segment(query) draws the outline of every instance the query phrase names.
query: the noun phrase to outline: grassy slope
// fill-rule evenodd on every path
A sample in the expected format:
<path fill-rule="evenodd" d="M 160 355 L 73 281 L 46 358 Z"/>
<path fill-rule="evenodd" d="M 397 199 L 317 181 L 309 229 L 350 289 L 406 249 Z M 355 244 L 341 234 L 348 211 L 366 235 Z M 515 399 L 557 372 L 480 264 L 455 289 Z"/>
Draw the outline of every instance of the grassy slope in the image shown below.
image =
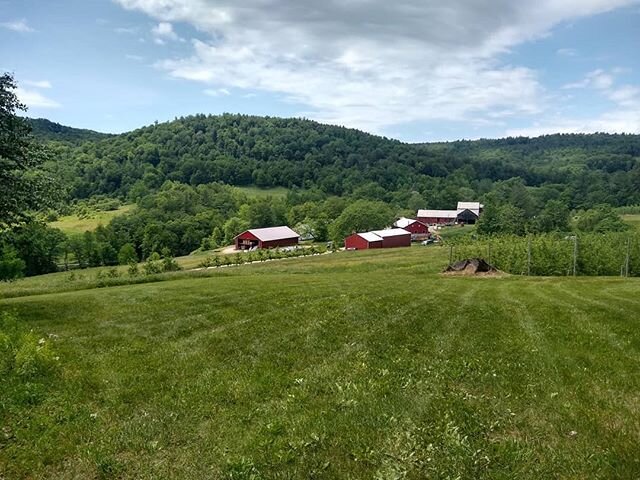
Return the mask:
<path fill-rule="evenodd" d="M 54 228 L 58 228 L 67 234 L 80 234 L 86 231 L 93 231 L 97 226 L 101 224 L 106 226 L 114 217 L 131 211 L 136 205 L 128 204 L 130 205 L 123 205 L 116 210 L 96 212 L 87 218 L 80 218 L 76 215 L 72 215 L 60 217 L 57 221 L 51 222 L 49 225 Z"/>
<path fill-rule="evenodd" d="M 636 228 L 640 228 L 640 214 L 629 214 L 625 215 L 622 215 L 623 220 Z"/>
<path fill-rule="evenodd" d="M 445 262 L 446 250 L 436 247 L 345 253 L 217 270 L 205 276 L 146 284 L 61 293 L 41 279 L 41 295 L 1 300 L 0 309 L 14 310 L 41 334 L 54 333 L 63 369 L 40 403 L 30 406 L 0 401 L 1 422 L 12 438 L 0 440 L 0 477 L 67 478 L 117 477 L 128 478 L 398 478 L 542 478 L 637 478 L 640 468 L 640 376 L 637 363 L 640 347 L 640 304 L 637 279 L 599 278 L 444 278 L 436 273 Z"/>
<path fill-rule="evenodd" d="M 253 198 L 274 197 L 283 197 L 287 195 L 288 189 L 284 187 L 263 188 L 252 186 L 238 186 L 236 188 L 244 193 L 248 196 Z"/>

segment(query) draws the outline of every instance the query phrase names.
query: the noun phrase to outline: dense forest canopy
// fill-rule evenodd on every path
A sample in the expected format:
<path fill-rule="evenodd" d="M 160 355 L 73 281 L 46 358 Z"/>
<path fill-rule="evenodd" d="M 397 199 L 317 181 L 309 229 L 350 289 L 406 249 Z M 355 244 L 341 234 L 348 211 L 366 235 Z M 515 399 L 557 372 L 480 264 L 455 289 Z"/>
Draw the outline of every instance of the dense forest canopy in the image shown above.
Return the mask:
<path fill-rule="evenodd" d="M 57 142 L 54 130 L 47 137 L 55 152 L 55 161 L 49 165 L 66 181 L 72 198 L 87 198 L 100 193 L 133 201 L 157 190 L 168 180 L 194 185 L 218 182 L 234 185 L 280 186 L 290 188 L 317 189 L 328 195 L 357 195 L 385 201 L 400 202 L 402 207 L 415 208 L 407 203 L 412 192 L 418 193 L 424 208 L 451 208 L 459 199 L 474 200 L 491 191 L 497 182 L 518 178 L 545 203 L 550 199 L 562 199 L 569 208 L 584 208 L 603 203 L 618 206 L 640 203 L 640 135 L 551 135 L 535 138 L 516 138 L 425 144 L 408 144 L 350 129 L 322 124 L 304 119 L 287 119 L 226 114 L 218 116 L 196 115 L 146 127 L 127 133 L 101 139 L 95 138 L 76 144 L 65 143 L 72 134 L 65 131 Z"/>

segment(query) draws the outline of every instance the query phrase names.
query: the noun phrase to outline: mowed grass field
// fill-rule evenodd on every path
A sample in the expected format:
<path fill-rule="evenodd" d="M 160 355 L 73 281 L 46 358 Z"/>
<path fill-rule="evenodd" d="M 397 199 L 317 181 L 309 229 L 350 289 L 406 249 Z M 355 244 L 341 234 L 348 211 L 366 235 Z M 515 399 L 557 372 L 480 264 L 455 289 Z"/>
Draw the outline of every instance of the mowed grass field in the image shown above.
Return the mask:
<path fill-rule="evenodd" d="M 639 478 L 640 470 L 640 280 L 605 278 L 444 277 L 438 273 L 446 262 L 446 247 L 416 247 L 405 249 L 339 253 L 194 273 L 167 274 L 161 282 L 64 292 L 64 283 L 30 278 L 0 288 L 0 311 L 12 311 L 36 333 L 51 340 L 59 358 L 59 371 L 40 385 L 39 395 L 16 395 L 17 387 L 0 391 L 0 478 L 174 478 L 187 479 L 338 478 L 423 479 Z"/>
<path fill-rule="evenodd" d="M 95 212 L 88 217 L 82 218 L 75 214 L 61 217 L 56 221 L 48 223 L 50 227 L 60 229 L 66 234 L 70 235 L 77 234 L 81 234 L 87 231 L 93 231 L 100 225 L 106 226 L 114 217 L 121 215 L 130 211 L 136 206 L 132 204 L 126 204 L 115 210 Z"/>

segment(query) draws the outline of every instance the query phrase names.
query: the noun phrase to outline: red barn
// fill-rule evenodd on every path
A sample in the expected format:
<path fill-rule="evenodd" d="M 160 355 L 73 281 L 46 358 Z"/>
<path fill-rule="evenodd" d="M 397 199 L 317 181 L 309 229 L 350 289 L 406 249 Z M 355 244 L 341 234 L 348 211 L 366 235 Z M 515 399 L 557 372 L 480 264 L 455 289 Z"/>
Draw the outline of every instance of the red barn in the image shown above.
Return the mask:
<path fill-rule="evenodd" d="M 355 233 L 345 238 L 345 249 L 355 249 L 357 250 L 361 249 L 382 248 L 382 243 L 383 239 L 377 235 L 371 232 L 367 232 L 363 233 Z"/>
<path fill-rule="evenodd" d="M 254 229 L 248 230 L 238 235 L 234 238 L 236 250 L 249 250 L 255 248 L 261 249 L 283 247 L 297 245 L 301 236 L 287 226 L 280 226 L 278 227 L 273 227 Z"/>
<path fill-rule="evenodd" d="M 433 225 L 452 224 L 456 223 L 458 214 L 457 210 L 418 210 L 417 217 L 418 221 L 428 225 Z"/>
<path fill-rule="evenodd" d="M 412 241 L 423 240 L 430 238 L 430 233 L 426 224 L 414 219 L 402 217 L 394 223 L 395 227 L 403 229 L 409 231 L 411 234 Z"/>
<path fill-rule="evenodd" d="M 399 228 L 394 228 L 392 229 L 379 230 L 371 232 L 378 236 L 382 238 L 382 248 L 407 247 L 411 246 L 411 233 L 406 230 Z"/>
<path fill-rule="evenodd" d="M 383 248 L 388 248 L 410 246 L 411 242 L 411 233 L 405 230 L 396 228 L 396 229 L 381 230 L 361 233 L 355 233 L 345 238 L 345 248 L 358 250 L 362 249 Z"/>

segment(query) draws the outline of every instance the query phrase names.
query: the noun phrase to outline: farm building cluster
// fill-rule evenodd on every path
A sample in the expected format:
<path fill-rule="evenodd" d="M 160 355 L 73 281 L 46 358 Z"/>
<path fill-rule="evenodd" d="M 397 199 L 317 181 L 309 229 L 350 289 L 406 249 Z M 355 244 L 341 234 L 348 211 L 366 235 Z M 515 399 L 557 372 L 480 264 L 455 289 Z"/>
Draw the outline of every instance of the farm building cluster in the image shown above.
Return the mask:
<path fill-rule="evenodd" d="M 480 216 L 484 206 L 478 202 L 458 202 L 456 210 L 418 210 L 417 215 L 417 220 L 428 225 L 468 224 L 475 224 Z"/>
<path fill-rule="evenodd" d="M 475 224 L 482 212 L 483 205 L 478 202 L 458 202 L 456 210 L 418 210 L 416 219 L 402 217 L 396 220 L 391 228 L 350 234 L 344 241 L 345 248 L 350 250 L 403 247 L 410 246 L 412 241 L 423 241 L 429 239 L 431 235 L 431 229 L 442 225 L 465 224 Z M 246 230 L 234 238 L 236 250 L 253 250 L 297 246 L 300 240 L 300 235 L 287 226 L 279 226 Z"/>

